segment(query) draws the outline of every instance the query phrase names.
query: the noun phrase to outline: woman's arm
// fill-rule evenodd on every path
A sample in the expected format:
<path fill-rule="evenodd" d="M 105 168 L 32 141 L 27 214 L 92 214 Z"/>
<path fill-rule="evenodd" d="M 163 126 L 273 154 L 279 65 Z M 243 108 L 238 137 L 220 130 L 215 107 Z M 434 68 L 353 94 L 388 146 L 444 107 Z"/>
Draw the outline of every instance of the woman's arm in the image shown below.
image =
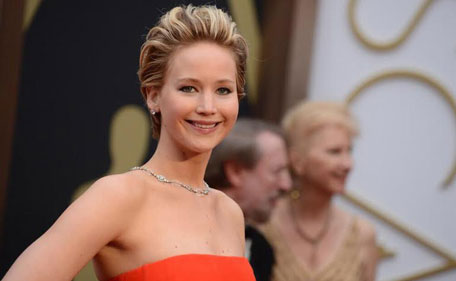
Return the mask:
<path fill-rule="evenodd" d="M 127 225 L 129 217 L 133 215 L 138 204 L 129 189 L 124 175 L 116 175 L 103 178 L 94 183 L 92 187 L 77 200 L 69 206 L 51 227 L 51 228 L 32 244 L 20 255 L 4 277 L 3 281 L 24 280 L 48 281 L 53 280 L 71 280 L 88 261 L 105 245 L 117 237 Z"/>

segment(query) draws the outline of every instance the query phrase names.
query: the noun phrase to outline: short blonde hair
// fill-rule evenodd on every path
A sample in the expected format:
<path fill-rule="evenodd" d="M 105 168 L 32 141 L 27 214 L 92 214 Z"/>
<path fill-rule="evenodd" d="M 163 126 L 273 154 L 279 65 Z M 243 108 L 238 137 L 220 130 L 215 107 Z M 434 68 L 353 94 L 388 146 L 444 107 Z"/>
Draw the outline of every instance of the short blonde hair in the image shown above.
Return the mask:
<path fill-rule="evenodd" d="M 146 99 L 147 89 L 151 87 L 161 88 L 169 65 L 168 64 L 174 52 L 181 46 L 201 41 L 210 41 L 227 48 L 232 51 L 236 66 L 236 85 L 239 98 L 244 96 L 246 65 L 248 50 L 246 41 L 238 31 L 235 23 L 228 14 L 214 6 L 195 6 L 190 5 L 175 7 L 162 16 L 156 26 L 150 29 L 141 48 L 138 73 L 142 96 Z M 160 134 L 160 114 L 152 115 L 153 136 L 158 138 Z"/>
<path fill-rule="evenodd" d="M 294 147 L 297 145 L 306 145 L 306 140 L 317 130 L 325 126 L 332 125 L 339 126 L 347 130 L 351 136 L 356 136 L 358 133 L 358 127 L 356 121 L 352 116 L 346 104 L 337 102 L 307 101 L 309 102 L 301 102 L 287 112 L 282 121 L 282 125 L 288 140 L 290 146 Z"/>

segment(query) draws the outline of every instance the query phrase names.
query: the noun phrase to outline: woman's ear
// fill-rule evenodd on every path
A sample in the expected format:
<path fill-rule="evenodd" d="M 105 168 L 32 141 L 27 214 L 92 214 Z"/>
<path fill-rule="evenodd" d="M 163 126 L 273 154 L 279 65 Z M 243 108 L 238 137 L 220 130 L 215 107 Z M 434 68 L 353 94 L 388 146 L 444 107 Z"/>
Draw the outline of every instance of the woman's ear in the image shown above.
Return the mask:
<path fill-rule="evenodd" d="M 302 157 L 302 151 L 295 147 L 290 147 L 289 150 L 289 157 L 290 165 L 293 171 L 296 175 L 302 175 L 304 171 L 304 165 Z"/>
<path fill-rule="evenodd" d="M 159 103 L 160 99 L 159 90 L 157 87 L 153 87 L 152 85 L 152 87 L 148 87 L 146 93 L 146 103 L 149 110 L 152 114 L 154 114 L 158 112 L 160 112 L 160 105 Z"/>

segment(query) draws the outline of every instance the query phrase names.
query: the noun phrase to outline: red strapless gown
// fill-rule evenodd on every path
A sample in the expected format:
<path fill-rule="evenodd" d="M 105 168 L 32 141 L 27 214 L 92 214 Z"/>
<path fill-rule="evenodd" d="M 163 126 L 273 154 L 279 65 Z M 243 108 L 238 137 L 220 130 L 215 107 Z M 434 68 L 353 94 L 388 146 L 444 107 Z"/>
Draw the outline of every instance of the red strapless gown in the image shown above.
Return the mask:
<path fill-rule="evenodd" d="M 108 281 L 188 281 L 192 280 L 203 281 L 255 281 L 253 271 L 247 259 L 242 257 L 234 257 L 200 254 L 188 254 L 170 257 L 156 262 L 143 265 L 143 266 L 121 274 Z"/>

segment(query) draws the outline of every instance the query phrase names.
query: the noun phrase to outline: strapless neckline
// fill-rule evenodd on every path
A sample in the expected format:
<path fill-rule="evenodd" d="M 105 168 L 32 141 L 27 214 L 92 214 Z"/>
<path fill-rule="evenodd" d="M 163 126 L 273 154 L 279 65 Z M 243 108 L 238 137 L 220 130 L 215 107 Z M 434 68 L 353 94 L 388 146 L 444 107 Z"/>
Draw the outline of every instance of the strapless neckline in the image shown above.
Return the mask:
<path fill-rule="evenodd" d="M 166 267 L 166 265 L 171 263 L 177 265 L 182 264 L 176 268 L 177 271 L 182 270 L 183 267 L 189 267 L 193 268 L 209 266 L 211 271 L 215 264 L 219 264 L 223 267 L 230 266 L 228 267 L 235 266 L 239 267 L 243 265 L 248 267 L 253 279 L 246 277 L 238 280 L 255 280 L 253 276 L 253 272 L 250 267 L 248 261 L 245 257 L 237 256 L 229 256 L 210 254 L 191 253 L 187 254 L 181 254 L 164 258 L 156 261 L 146 263 L 140 266 L 127 271 L 107 280 L 110 281 L 139 280 L 166 280 L 161 278 L 153 279 L 149 279 L 146 277 L 140 277 L 144 279 L 139 279 L 136 277 L 130 278 L 130 276 L 154 275 L 146 273 L 153 271 L 162 272 L 161 268 Z M 201 280 L 201 276 L 195 276 L 194 280 Z M 217 281 L 221 279 L 213 279 Z M 180 277 L 179 280 L 183 280 Z M 168 280 L 174 280 L 173 278 Z"/>

